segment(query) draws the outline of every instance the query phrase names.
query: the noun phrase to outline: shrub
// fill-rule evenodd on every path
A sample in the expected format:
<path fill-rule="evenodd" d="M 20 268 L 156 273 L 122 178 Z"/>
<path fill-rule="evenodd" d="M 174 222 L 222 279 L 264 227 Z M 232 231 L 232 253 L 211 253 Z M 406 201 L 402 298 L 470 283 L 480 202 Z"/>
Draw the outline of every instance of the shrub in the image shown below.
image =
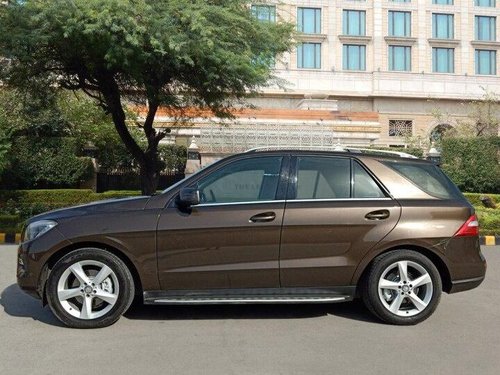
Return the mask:
<path fill-rule="evenodd" d="M 442 141 L 442 168 L 454 182 L 462 191 L 500 193 L 500 137 L 478 137 L 474 138 L 444 138 Z"/>
<path fill-rule="evenodd" d="M 1 215 L 0 213 L 0 233 L 14 233 L 18 232 L 21 228 L 20 227 L 22 221 L 19 215 Z"/>
<path fill-rule="evenodd" d="M 492 209 L 480 207 L 476 207 L 476 213 L 478 217 L 480 226 L 481 234 L 486 235 L 500 235 L 500 209 Z"/>
<path fill-rule="evenodd" d="M 122 198 L 132 196 L 140 195 L 140 193 L 135 191 L 110 191 L 101 194 L 95 193 L 91 190 L 86 190 L 68 189 L 66 190 L 34 190 L 0 191 L 0 213 L 4 213 L 10 215 L 18 215 L 23 220 L 38 214 L 56 209 L 89 203 L 95 201 L 116 198 Z"/>
<path fill-rule="evenodd" d="M 49 187 L 76 187 L 80 183 L 88 179 L 92 172 L 92 161 L 88 158 L 76 157 L 77 151 L 76 142 L 73 138 L 51 137 L 40 138 L 24 137 L 18 137 L 13 141 L 10 156 L 10 161 L 11 167 L 6 170 L 2 179 L 7 187 L 16 188 Z"/>

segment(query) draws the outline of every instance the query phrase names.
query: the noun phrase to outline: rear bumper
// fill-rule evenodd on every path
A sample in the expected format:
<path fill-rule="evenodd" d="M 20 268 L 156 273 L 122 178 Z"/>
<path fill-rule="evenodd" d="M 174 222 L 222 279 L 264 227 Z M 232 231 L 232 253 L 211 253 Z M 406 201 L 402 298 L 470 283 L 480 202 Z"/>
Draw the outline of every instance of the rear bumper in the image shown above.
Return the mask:
<path fill-rule="evenodd" d="M 451 289 L 449 293 L 455 293 L 465 291 L 476 288 L 477 287 L 484 281 L 485 277 L 486 276 L 483 276 L 479 277 L 468 279 L 452 281 L 452 285 Z"/>
<path fill-rule="evenodd" d="M 483 281 L 485 277 L 487 268 L 486 260 L 481 251 L 478 237 L 455 237 L 450 240 L 446 248 L 446 252 L 451 279 L 451 287 L 448 293 L 456 293 L 472 289 L 478 287 Z"/>

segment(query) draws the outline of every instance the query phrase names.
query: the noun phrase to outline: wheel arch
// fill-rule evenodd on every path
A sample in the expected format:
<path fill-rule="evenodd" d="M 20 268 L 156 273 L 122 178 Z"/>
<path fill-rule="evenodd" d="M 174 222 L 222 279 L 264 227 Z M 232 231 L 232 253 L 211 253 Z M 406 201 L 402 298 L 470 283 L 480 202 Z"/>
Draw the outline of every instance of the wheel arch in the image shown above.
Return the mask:
<path fill-rule="evenodd" d="M 449 293 L 452 287 L 451 276 L 448 267 L 443 259 L 433 251 L 421 246 L 411 245 L 398 245 L 386 249 L 380 252 L 373 254 L 366 263 L 363 268 L 357 270 L 353 278 L 353 284 L 359 285 L 363 281 L 372 265 L 374 260 L 381 255 L 396 250 L 411 250 L 420 253 L 429 259 L 436 267 L 440 275 L 442 283 L 442 290 L 447 293 Z"/>
<path fill-rule="evenodd" d="M 60 249 L 49 257 L 44 266 L 40 276 L 40 285 L 42 289 L 40 294 L 44 305 L 47 303 L 45 291 L 48 278 L 51 270 L 60 259 L 72 251 L 85 248 L 94 248 L 106 251 L 116 256 L 122 260 L 128 268 L 133 277 L 135 289 L 135 296 L 142 296 L 143 287 L 142 286 L 142 282 L 137 268 L 132 260 L 122 251 L 116 247 L 110 246 L 111 245 L 97 242 L 80 242 L 78 243 L 73 243 Z"/>

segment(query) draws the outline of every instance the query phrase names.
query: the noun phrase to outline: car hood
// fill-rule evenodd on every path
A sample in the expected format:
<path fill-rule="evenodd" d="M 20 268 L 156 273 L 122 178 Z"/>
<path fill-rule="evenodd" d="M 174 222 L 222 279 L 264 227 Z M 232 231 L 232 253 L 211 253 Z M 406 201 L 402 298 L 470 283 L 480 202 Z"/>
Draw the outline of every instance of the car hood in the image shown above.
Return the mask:
<path fill-rule="evenodd" d="M 144 209 L 151 196 L 142 196 L 140 197 L 136 197 L 116 199 L 112 199 L 94 202 L 87 204 L 60 209 L 55 210 L 38 215 L 31 218 L 25 223 L 27 224 L 41 220 L 55 220 L 67 218 L 84 215 L 111 212 L 138 210 Z"/>

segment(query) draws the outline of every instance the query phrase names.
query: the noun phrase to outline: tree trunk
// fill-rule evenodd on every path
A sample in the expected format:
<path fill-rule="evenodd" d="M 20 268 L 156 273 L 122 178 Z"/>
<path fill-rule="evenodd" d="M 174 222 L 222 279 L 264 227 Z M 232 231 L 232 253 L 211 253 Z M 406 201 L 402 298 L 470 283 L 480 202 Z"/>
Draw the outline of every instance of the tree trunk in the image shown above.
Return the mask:
<path fill-rule="evenodd" d="M 156 148 L 154 148 L 145 154 L 144 162 L 140 164 L 140 173 L 141 191 L 143 195 L 154 195 L 158 188 L 159 180 L 161 169 L 161 164 L 158 158 L 158 154 Z"/>
<path fill-rule="evenodd" d="M 117 131 L 124 144 L 138 163 L 140 168 L 140 175 L 141 191 L 143 195 L 152 195 L 156 193 L 158 187 L 160 174 L 162 166 L 158 153 L 158 146 L 165 133 L 158 134 L 153 126 L 156 113 L 159 107 L 159 102 L 157 96 L 159 91 L 153 91 L 153 97 L 149 99 L 149 107 L 147 116 L 143 126 L 144 133 L 148 142 L 148 147 L 146 151 L 142 150 L 130 133 L 126 123 L 126 116 L 122 106 L 120 90 L 116 81 L 109 72 L 104 72 L 101 76 L 99 87 L 104 96 L 106 107 L 111 114 Z"/>
<path fill-rule="evenodd" d="M 140 167 L 140 175 L 141 191 L 142 195 L 150 196 L 155 194 L 157 190 L 159 182 L 159 178 L 160 174 L 159 173 L 154 166 L 150 166 L 148 162 Z"/>

